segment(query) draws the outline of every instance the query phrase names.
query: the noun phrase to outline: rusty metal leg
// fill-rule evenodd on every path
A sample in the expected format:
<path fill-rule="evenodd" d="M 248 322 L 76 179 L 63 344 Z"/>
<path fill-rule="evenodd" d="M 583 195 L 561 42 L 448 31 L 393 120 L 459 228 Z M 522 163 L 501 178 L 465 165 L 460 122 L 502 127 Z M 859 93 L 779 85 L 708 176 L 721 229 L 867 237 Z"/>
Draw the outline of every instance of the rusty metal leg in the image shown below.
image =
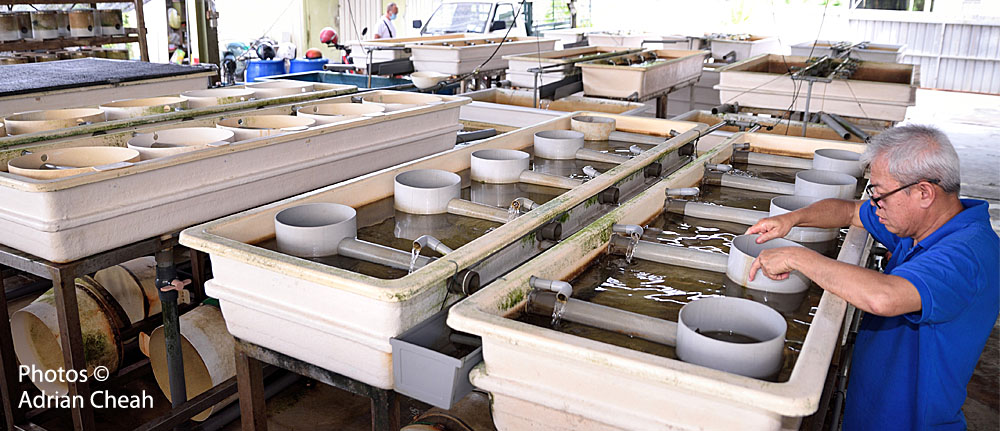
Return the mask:
<path fill-rule="evenodd" d="M 60 339 L 65 365 L 67 369 L 82 371 L 86 369 L 80 320 L 75 285 L 75 275 L 72 270 L 55 270 L 52 278 L 55 291 L 55 300 L 60 331 Z M 78 396 L 85 400 L 83 407 L 71 410 L 75 429 L 79 431 L 87 431 L 96 430 L 93 409 L 89 403 L 89 399 L 91 394 L 88 382 L 82 381 L 68 381 L 69 396 Z"/>
<path fill-rule="evenodd" d="M 664 119 L 667 118 L 667 94 L 656 97 L 656 118 Z"/>
<path fill-rule="evenodd" d="M 250 357 L 237 345 L 235 349 L 238 386 L 242 431 L 267 431 L 266 410 L 266 402 L 264 394 L 264 385 L 262 367 L 262 363 L 256 359 Z"/>
<path fill-rule="evenodd" d="M 3 278 L 7 275 L 5 270 L 0 270 L 0 334 L 5 334 L 0 336 L 0 362 L 2 362 L 2 372 L 0 372 L 0 402 L 4 403 L 0 411 L 5 428 L 9 430 L 14 429 L 14 423 L 19 423 L 22 419 L 19 415 L 23 413 L 20 409 L 15 408 L 19 392 L 19 384 L 17 378 L 17 362 L 13 348 L 9 318 L 7 299 Z"/>
<path fill-rule="evenodd" d="M 400 429 L 399 406 L 398 399 L 395 392 L 391 390 L 385 390 L 376 388 L 371 395 L 372 431 L 394 431 Z"/>
<path fill-rule="evenodd" d="M 194 249 L 190 249 L 190 258 L 193 281 L 191 289 L 195 303 L 197 303 L 205 299 L 204 287 L 205 277 L 205 253 L 199 251 Z"/>

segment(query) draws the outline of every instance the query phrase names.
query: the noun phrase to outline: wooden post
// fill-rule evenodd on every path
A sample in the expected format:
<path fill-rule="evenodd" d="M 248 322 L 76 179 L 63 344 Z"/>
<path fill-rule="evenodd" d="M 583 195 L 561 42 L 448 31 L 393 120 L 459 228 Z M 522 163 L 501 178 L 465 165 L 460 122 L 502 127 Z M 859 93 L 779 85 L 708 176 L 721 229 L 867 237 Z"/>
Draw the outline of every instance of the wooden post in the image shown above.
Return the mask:
<path fill-rule="evenodd" d="M 144 17 L 143 4 L 142 0 L 134 0 L 137 20 L 137 28 L 139 40 L 140 55 L 141 61 L 149 62 L 149 56 L 146 35 L 146 29 Z"/>

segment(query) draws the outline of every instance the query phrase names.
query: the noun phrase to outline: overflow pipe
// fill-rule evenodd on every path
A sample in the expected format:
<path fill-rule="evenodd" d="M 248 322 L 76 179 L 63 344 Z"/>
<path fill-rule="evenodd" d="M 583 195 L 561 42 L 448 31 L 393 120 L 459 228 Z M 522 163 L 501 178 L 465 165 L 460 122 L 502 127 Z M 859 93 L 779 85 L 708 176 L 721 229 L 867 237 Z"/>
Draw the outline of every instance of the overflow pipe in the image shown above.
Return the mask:
<path fill-rule="evenodd" d="M 564 305 L 561 318 L 568 321 L 644 339 L 653 342 L 670 346 L 676 345 L 677 323 L 626 311 L 581 300 L 569 298 Z M 551 317 L 556 300 L 556 294 L 548 292 L 534 291 L 529 296 L 527 309 L 529 313 Z"/>
<path fill-rule="evenodd" d="M 640 241 L 634 246 L 633 257 L 665 264 L 680 266 L 709 271 L 725 273 L 728 266 L 728 255 L 681 247 L 673 246 L 645 241 Z M 611 242 L 613 251 L 625 251 L 630 244 L 630 239 L 622 236 L 613 236 Z"/>
<path fill-rule="evenodd" d="M 447 203 L 447 212 L 451 214 L 464 216 L 502 223 L 506 223 L 509 217 L 508 210 L 499 208 L 489 205 L 482 204 L 462 199 L 454 198 Z"/>
<path fill-rule="evenodd" d="M 564 189 L 571 189 L 583 184 L 583 181 L 576 179 L 568 178 L 556 175 L 542 173 L 528 170 L 521 172 L 519 177 L 519 181 L 524 183 Z"/>
<path fill-rule="evenodd" d="M 338 246 L 338 255 L 345 256 L 359 260 L 383 265 L 398 269 L 409 270 L 411 257 L 410 253 L 393 248 L 360 240 L 353 238 L 342 239 Z M 425 256 L 418 256 L 416 263 L 413 268 L 420 268 L 436 260 Z"/>
<path fill-rule="evenodd" d="M 726 174 L 719 172 L 706 172 L 703 179 L 704 184 L 747 190 L 779 194 L 791 195 L 795 193 L 795 184 L 777 181 Z"/>
<path fill-rule="evenodd" d="M 812 160 L 803 158 L 776 155 L 745 151 L 735 151 L 732 156 L 732 162 L 756 165 L 797 169 L 812 169 L 813 164 Z"/>
<path fill-rule="evenodd" d="M 669 199 L 666 206 L 666 210 L 671 213 L 679 214 L 704 219 L 722 221 L 744 224 L 749 226 L 754 224 L 761 219 L 769 216 L 769 212 L 739 208 L 675 199 Z"/>

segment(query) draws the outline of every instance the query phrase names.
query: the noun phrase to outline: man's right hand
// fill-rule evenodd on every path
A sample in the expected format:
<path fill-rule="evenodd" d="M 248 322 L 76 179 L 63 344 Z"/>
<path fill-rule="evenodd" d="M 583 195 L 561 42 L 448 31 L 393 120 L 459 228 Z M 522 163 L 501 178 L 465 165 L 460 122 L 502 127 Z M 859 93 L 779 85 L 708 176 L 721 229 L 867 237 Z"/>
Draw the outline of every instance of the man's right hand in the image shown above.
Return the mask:
<path fill-rule="evenodd" d="M 778 216 L 762 218 L 755 224 L 748 229 L 744 234 L 760 234 L 755 243 L 761 244 L 775 238 L 781 238 L 785 236 L 790 232 L 791 228 L 795 226 L 794 220 L 787 213 Z"/>

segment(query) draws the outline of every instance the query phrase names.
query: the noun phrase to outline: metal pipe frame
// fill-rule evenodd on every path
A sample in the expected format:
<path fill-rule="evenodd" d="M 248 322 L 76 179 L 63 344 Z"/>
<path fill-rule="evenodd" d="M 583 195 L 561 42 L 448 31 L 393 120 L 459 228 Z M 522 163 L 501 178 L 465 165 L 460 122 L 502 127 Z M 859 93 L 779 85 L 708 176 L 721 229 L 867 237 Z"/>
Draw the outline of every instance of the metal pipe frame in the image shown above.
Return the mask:
<path fill-rule="evenodd" d="M 242 431 L 267 431 L 266 407 L 264 393 L 263 364 L 269 364 L 298 374 L 351 393 L 364 396 L 371 400 L 372 424 L 372 431 L 395 431 L 400 429 L 399 401 L 394 391 L 378 388 L 344 376 L 266 348 L 238 339 L 235 347 L 242 427 Z"/>

